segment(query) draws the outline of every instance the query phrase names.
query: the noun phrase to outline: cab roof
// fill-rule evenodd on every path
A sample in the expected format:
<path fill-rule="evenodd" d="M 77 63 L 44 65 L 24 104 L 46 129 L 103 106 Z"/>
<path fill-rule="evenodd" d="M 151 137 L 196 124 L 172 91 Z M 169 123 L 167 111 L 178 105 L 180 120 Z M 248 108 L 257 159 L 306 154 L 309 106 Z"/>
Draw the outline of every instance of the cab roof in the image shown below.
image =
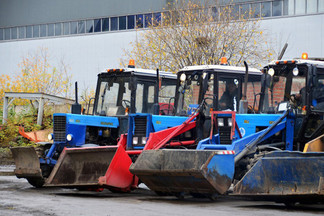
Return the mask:
<path fill-rule="evenodd" d="M 100 73 L 115 73 L 115 74 L 122 73 L 128 73 L 132 72 L 136 75 L 140 76 L 155 77 L 157 73 L 156 70 L 145 69 L 137 68 L 124 68 L 120 69 L 116 69 L 116 71 L 110 71 L 108 72 L 108 69 L 105 70 Z M 177 79 L 177 78 L 176 74 L 170 72 L 160 71 L 159 72 L 159 76 L 163 78 Z"/>
<path fill-rule="evenodd" d="M 315 60 L 305 59 L 285 59 L 287 60 L 286 61 L 290 61 L 290 62 L 294 60 L 295 62 L 295 64 L 309 64 L 316 65 L 318 67 L 324 68 L 324 61 Z M 273 60 L 275 61 L 271 61 L 268 65 L 277 65 L 276 62 L 279 61 L 281 62 L 285 61 L 285 60 Z"/>
<path fill-rule="evenodd" d="M 187 71 L 207 70 L 212 70 L 216 72 L 224 72 L 240 74 L 245 74 L 245 67 L 241 67 L 224 65 L 200 65 L 198 66 L 187 66 L 181 69 L 177 72 L 179 73 Z M 257 75 L 261 76 L 262 74 L 260 70 L 253 68 L 249 68 L 249 74 Z"/>

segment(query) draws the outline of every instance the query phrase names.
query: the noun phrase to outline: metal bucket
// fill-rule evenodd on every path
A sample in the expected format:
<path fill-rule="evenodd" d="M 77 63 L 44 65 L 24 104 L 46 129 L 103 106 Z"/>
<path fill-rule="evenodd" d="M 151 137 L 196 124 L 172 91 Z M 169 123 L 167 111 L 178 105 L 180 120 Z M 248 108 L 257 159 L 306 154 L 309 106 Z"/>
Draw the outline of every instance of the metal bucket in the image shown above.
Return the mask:
<path fill-rule="evenodd" d="M 42 178 L 42 172 L 40 168 L 40 162 L 37 154 L 34 147 L 15 147 L 11 148 L 11 150 L 14 159 L 16 167 L 14 171 L 15 175 L 19 178 Z"/>
<path fill-rule="evenodd" d="M 165 149 L 161 150 L 153 150 L 143 151 L 135 162 L 130 167 L 130 172 L 136 175 L 152 190 L 157 192 L 170 193 L 174 194 L 179 193 L 204 194 L 223 194 L 227 191 L 231 184 L 234 173 L 234 154 L 224 154 L 224 151 L 212 151 L 206 150 L 202 151 L 196 150 L 170 150 Z"/>
<path fill-rule="evenodd" d="M 122 146 L 106 146 L 104 147 L 80 148 L 66 149 L 63 151 L 51 174 L 47 180 L 45 186 L 53 186 L 73 188 L 99 188 L 108 187 L 127 188 L 133 182 L 133 176 L 128 169 L 132 161 Z"/>
<path fill-rule="evenodd" d="M 263 200 L 272 200 L 278 202 L 286 202 L 290 200 L 294 202 L 301 201 L 305 202 L 310 201 L 314 202 L 319 201 L 324 201 L 324 153 L 312 153 L 290 152 L 287 151 L 283 152 L 274 152 L 270 153 L 257 162 L 235 186 L 233 195 L 248 196 Z"/>

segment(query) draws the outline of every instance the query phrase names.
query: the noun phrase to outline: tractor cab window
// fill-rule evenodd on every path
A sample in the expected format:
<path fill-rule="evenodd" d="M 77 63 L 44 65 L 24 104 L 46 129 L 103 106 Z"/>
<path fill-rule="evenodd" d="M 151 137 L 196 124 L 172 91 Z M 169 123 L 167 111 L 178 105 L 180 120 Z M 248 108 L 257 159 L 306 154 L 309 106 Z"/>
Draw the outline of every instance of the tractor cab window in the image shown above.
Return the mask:
<path fill-rule="evenodd" d="M 99 115 L 113 116 L 118 115 L 124 115 L 125 113 L 126 107 L 127 109 L 130 105 L 130 98 L 131 92 L 129 89 L 129 81 L 124 78 L 118 78 L 114 77 L 107 81 L 106 80 L 101 82 L 100 85 L 98 99 L 98 103 L 97 107 L 96 112 Z"/>
<path fill-rule="evenodd" d="M 181 115 L 190 115 L 195 112 L 201 102 L 199 96 L 202 89 L 201 86 L 203 83 L 203 71 L 192 71 L 180 74 L 180 84 L 178 88 L 178 98 L 177 105 L 178 103 L 177 109 L 177 113 Z M 213 100 L 213 80 L 210 76 L 210 74 L 207 74 L 207 78 L 208 80 L 204 96 L 207 106 L 212 106 Z"/>
<path fill-rule="evenodd" d="M 324 75 L 318 75 L 318 79 L 316 83 L 315 84 L 315 90 L 313 94 L 312 105 L 313 106 L 315 110 L 319 110 L 324 111 Z"/>
<path fill-rule="evenodd" d="M 302 107 L 306 105 L 306 74 L 304 70 L 306 68 L 299 67 L 297 71 L 296 66 L 283 66 L 274 68 L 274 76 L 267 75 L 264 83 L 265 87 L 264 90 L 263 107 L 261 108 L 261 112 L 268 113 L 279 112 L 284 110 L 290 106 L 296 108 L 301 111 Z"/>
<path fill-rule="evenodd" d="M 238 90 L 239 80 L 235 78 L 230 78 L 226 79 L 222 78 L 223 79 L 220 79 L 218 84 L 219 106 L 219 110 L 226 110 L 237 111 L 238 103 L 239 99 L 238 98 Z"/>
<path fill-rule="evenodd" d="M 174 95 L 176 90 L 176 85 L 174 81 L 175 80 L 173 80 L 162 78 L 160 81 L 159 98 L 158 98 L 160 109 L 160 114 L 163 115 L 170 115 L 174 114 L 174 105 L 175 99 Z"/>

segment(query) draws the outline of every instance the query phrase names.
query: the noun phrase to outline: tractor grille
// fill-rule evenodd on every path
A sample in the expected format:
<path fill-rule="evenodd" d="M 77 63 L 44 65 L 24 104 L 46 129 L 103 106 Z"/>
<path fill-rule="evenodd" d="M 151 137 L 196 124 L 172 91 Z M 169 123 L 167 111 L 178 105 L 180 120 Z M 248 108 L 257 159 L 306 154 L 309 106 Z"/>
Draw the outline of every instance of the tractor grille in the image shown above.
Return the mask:
<path fill-rule="evenodd" d="M 230 144 L 232 143 L 231 136 L 231 129 L 233 129 L 229 126 L 222 126 L 224 127 L 220 127 L 219 130 L 220 143 L 223 144 Z"/>
<path fill-rule="evenodd" d="M 66 116 L 54 116 L 53 130 L 54 132 L 54 140 L 60 142 L 65 142 L 66 140 Z"/>
<path fill-rule="evenodd" d="M 136 117 L 135 120 L 135 125 L 134 136 L 141 137 L 146 137 L 146 132 L 147 122 L 147 118 L 145 117 Z"/>

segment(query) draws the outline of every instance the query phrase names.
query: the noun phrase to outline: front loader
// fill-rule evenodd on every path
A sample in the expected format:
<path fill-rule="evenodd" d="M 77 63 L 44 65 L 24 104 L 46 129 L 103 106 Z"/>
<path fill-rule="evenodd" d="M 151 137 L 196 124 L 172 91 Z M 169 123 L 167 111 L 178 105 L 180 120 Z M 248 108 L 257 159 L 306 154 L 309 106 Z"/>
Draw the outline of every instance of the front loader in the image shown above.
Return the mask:
<path fill-rule="evenodd" d="M 186 194 L 211 197 L 216 194 L 226 194 L 230 186 L 234 183 L 234 194 L 284 202 L 301 200 L 307 197 L 311 197 L 313 202 L 323 201 L 323 162 L 324 158 L 322 152 L 313 153 L 313 152 L 302 153 L 304 146 L 308 146 L 309 151 L 313 149 L 322 149 L 323 142 L 318 140 L 310 145 L 305 144 L 323 133 L 323 90 L 324 66 L 322 62 L 307 60 L 275 61 L 265 67 L 260 95 L 259 114 L 240 114 L 225 112 L 212 112 L 212 122 L 211 127 L 207 128 L 209 135 L 198 143 L 196 150 L 170 150 L 144 151 L 130 168 L 131 172 L 136 175 L 151 189 L 160 194 L 171 194 L 182 197 Z"/>
<path fill-rule="evenodd" d="M 190 130 L 196 126 L 194 119 L 198 118 L 197 107 L 213 106 L 213 96 L 210 100 L 202 97 L 202 91 L 207 92 L 212 95 L 216 92 L 224 92 L 226 82 L 236 82 L 239 90 L 241 88 L 241 84 L 244 77 L 244 68 L 227 66 L 219 66 L 195 66 L 182 69 L 178 74 L 176 94 L 173 115 L 130 114 L 128 122 L 128 133 L 120 136 L 117 146 L 85 148 L 79 149 L 65 149 L 53 171 L 47 181 L 46 186 L 99 190 L 107 188 L 113 191 L 122 191 L 127 192 L 135 188 L 138 183 L 138 178 L 129 171 L 129 167 L 137 158 L 143 150 L 167 148 L 168 149 L 191 148 L 195 148 L 196 136 L 195 130 Z M 250 89 L 256 88 L 260 87 L 261 72 L 252 68 L 249 84 Z M 167 136 L 173 136 L 172 141 L 165 143 L 155 143 L 154 141 Z M 153 133 L 158 134 L 158 138 L 150 136 Z M 237 98 L 240 97 L 241 91 L 237 91 Z M 230 77 L 230 75 L 235 75 L 235 79 Z M 203 102 L 205 105 L 197 106 Z M 204 110 L 204 112 L 209 113 L 209 111 Z M 160 134 L 158 131 L 164 131 Z"/>
<path fill-rule="evenodd" d="M 16 165 L 15 173 L 18 178 L 26 178 L 30 184 L 36 187 L 42 187 L 46 179 L 50 174 L 64 148 L 76 148 L 94 146 L 116 146 L 118 137 L 122 134 L 126 133 L 128 129 L 128 113 L 151 113 L 168 112 L 173 109 L 173 105 L 169 103 L 168 99 L 174 95 L 176 84 L 176 75 L 171 73 L 144 69 L 132 68 L 126 68 L 124 69 L 108 69 L 102 73 L 98 74 L 98 78 L 93 110 L 85 114 L 81 112 L 80 106 L 73 106 L 71 110 L 78 110 L 78 113 L 55 113 L 53 116 L 53 134 L 49 134 L 49 138 L 54 143 L 46 143 L 44 152 L 38 154 L 33 147 L 16 147 L 11 149 Z M 165 100 L 158 103 L 158 93 L 157 88 L 160 88 L 160 95 Z M 164 106 L 163 110 L 159 110 L 160 106 Z"/>

